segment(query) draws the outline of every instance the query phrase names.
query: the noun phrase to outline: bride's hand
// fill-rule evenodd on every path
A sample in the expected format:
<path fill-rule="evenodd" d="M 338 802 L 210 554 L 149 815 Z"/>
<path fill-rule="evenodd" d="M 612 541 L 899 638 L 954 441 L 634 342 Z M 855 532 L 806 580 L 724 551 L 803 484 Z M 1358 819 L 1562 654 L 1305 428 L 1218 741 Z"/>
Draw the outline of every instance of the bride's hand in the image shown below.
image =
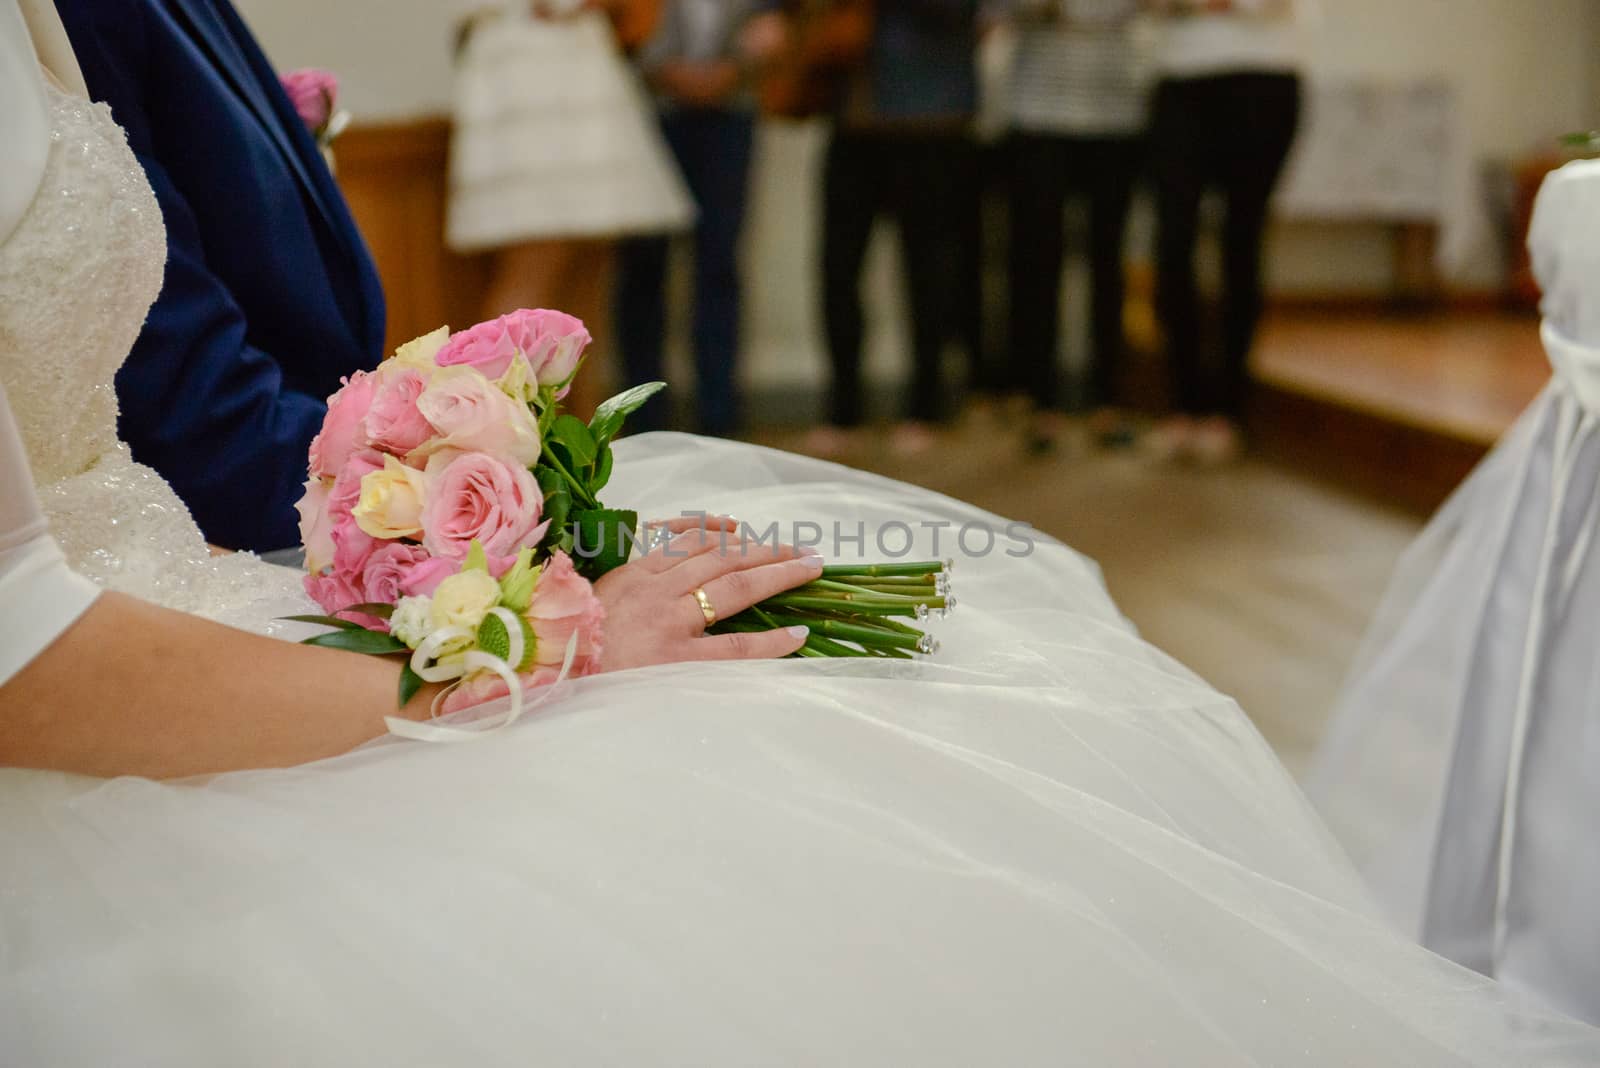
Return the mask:
<path fill-rule="evenodd" d="M 706 634 L 708 623 L 694 590 L 701 589 L 718 619 L 727 619 L 761 601 L 820 577 L 822 558 L 788 546 L 773 546 L 742 540 L 742 527 L 731 518 L 677 519 L 664 525 L 672 540 L 601 578 L 594 587 L 607 612 L 602 668 L 608 671 L 682 661 L 780 658 L 796 652 L 807 639 L 806 627 L 791 628 L 755 633 Z"/>

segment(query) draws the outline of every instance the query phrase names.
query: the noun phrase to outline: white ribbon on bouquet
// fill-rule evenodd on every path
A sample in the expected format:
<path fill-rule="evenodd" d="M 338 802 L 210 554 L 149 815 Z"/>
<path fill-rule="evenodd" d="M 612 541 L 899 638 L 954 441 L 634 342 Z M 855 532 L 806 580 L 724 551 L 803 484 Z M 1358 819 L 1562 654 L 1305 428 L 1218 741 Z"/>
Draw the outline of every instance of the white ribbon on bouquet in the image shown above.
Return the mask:
<path fill-rule="evenodd" d="M 490 610 L 505 626 L 509 645 L 505 659 L 475 648 L 448 664 L 436 662 L 441 652 L 462 640 L 476 641 L 476 634 L 462 627 L 446 627 L 432 633 L 417 646 L 410 661 L 411 669 L 427 683 L 459 680 L 472 673 L 490 670 L 506 683 L 508 706 L 500 715 L 461 726 L 415 721 L 393 716 L 385 718 L 389 734 L 412 740 L 445 743 L 472 741 L 488 736 L 512 725 L 524 714 L 550 699 L 568 677 L 577 652 L 578 634 L 575 630 L 569 639 L 557 678 L 531 700 L 525 698 L 523 684 L 514 667 L 521 663 L 526 651 L 522 622 L 508 608 L 498 607 Z M 435 698 L 435 718 L 438 704 L 449 690 Z"/>

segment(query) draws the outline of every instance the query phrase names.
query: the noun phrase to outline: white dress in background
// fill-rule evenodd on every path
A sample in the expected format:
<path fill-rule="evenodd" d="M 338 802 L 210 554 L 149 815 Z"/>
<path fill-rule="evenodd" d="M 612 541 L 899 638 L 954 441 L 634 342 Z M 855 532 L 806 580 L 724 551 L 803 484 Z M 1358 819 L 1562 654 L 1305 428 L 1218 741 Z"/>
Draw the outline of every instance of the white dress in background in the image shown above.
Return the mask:
<path fill-rule="evenodd" d="M 961 611 L 940 626 L 945 652 L 931 662 L 799 661 L 670 666 L 584 678 L 538 715 L 474 744 L 432 746 L 386 739 L 320 764 L 174 784 L 0 770 L 0 1061 L 21 1065 L 526 1065 L 530 1064 L 1317 1065 L 1596 1064 L 1600 1036 L 1396 937 L 1369 909 L 1355 874 L 1238 706 L 1140 640 L 1111 604 L 1092 564 L 1044 538 L 1031 555 L 960 558 Z M 52 164 L 31 215 L 0 251 L 0 277 L 51 280 L 0 301 L 0 366 L 46 494 L 67 497 L 57 517 L 75 563 L 147 594 L 237 620 L 305 608 L 289 571 L 193 558 L 199 536 L 168 492 L 117 453 L 68 452 L 67 432 L 109 447 L 111 408 L 63 430 L 87 392 L 105 390 L 162 272 L 152 201 L 106 110 L 55 95 Z M 693 505 L 766 521 L 865 524 L 867 556 L 885 523 L 912 524 L 918 554 L 935 555 L 927 522 L 1005 525 L 995 516 L 910 486 L 758 448 L 670 434 L 624 441 L 608 498 L 660 516 Z"/>
<path fill-rule="evenodd" d="M 1402 560 L 1308 781 L 1308 791 L 1402 928 L 1446 956 L 1539 996 L 1573 1015 L 1600 1022 L 1600 622 L 1600 162 L 1580 162 L 1553 174 L 1540 194 L 1530 241 L 1536 271 L 1545 290 L 1543 337 L 1555 378 L 1512 431 L 1448 503 Z"/>
<path fill-rule="evenodd" d="M 481 18 L 469 35 L 457 65 L 447 230 L 450 247 L 463 252 L 502 247 L 535 238 L 614 237 L 684 230 L 693 220 L 694 205 L 662 138 L 651 103 L 619 48 L 608 17 L 595 11 L 554 19 L 533 18 L 528 0 L 504 0 L 498 13 Z"/>

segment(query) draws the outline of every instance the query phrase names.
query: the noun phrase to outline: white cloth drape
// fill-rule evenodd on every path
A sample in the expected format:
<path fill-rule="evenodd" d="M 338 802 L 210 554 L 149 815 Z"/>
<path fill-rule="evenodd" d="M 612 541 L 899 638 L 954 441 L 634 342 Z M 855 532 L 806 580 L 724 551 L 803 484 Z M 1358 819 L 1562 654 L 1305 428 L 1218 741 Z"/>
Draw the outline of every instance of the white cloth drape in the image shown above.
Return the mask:
<path fill-rule="evenodd" d="M 1600 800 L 1600 545 L 1600 163 L 1573 164 L 1550 179 L 1541 197 L 1532 238 L 1535 264 L 1546 287 L 1544 339 L 1555 379 L 1506 439 L 1444 508 L 1403 560 L 1308 782 L 1309 791 L 1399 924 L 1431 947 L 1464 964 L 1546 998 L 1565 1011 L 1600 1021 Z"/>

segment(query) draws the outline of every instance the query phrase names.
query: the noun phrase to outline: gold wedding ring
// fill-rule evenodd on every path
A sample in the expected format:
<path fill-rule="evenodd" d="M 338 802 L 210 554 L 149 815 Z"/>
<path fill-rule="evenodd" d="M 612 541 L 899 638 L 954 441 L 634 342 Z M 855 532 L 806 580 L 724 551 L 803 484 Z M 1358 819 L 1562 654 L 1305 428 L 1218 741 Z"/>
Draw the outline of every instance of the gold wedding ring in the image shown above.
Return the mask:
<path fill-rule="evenodd" d="M 714 625 L 717 621 L 717 613 L 704 589 L 697 586 L 692 592 L 695 599 L 699 605 L 707 627 Z"/>

